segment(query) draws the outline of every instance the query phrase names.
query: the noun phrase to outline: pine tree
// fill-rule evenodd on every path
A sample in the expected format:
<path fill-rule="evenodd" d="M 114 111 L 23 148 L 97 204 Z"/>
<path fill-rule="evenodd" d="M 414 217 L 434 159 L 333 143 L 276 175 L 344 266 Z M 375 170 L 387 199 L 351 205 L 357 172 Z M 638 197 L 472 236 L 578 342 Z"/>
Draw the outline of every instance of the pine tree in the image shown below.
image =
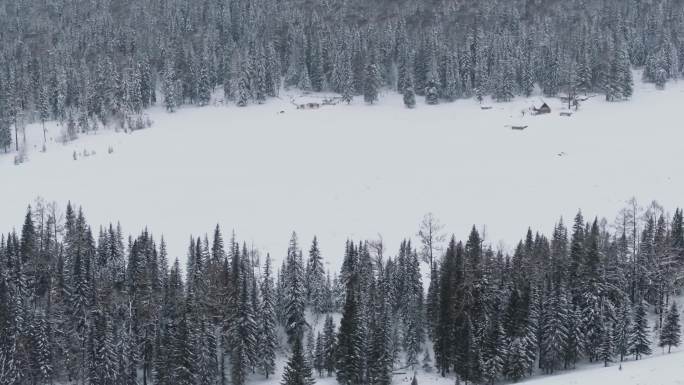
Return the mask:
<path fill-rule="evenodd" d="M 302 338 L 305 328 L 308 326 L 304 316 L 306 297 L 305 274 L 301 252 L 299 248 L 296 233 L 293 232 L 287 252 L 284 288 L 284 305 L 285 327 L 288 337 L 288 341 L 292 344 L 296 338 Z"/>
<path fill-rule="evenodd" d="M 454 358 L 456 341 L 453 340 L 456 337 L 454 327 L 456 320 L 456 311 L 460 306 L 461 289 L 456 285 L 461 285 L 462 275 L 460 270 L 463 262 L 463 249 L 460 243 L 457 245 L 454 237 L 452 237 L 449 244 L 440 268 L 439 301 L 437 318 L 434 335 L 434 346 L 433 344 L 436 366 L 441 372 L 442 377 L 449 373 Z"/>
<path fill-rule="evenodd" d="M 504 372 L 506 376 L 514 382 L 516 382 L 524 378 L 528 371 L 526 350 L 524 341 L 520 338 L 515 338 L 510 344 L 507 349 L 507 354 Z"/>
<path fill-rule="evenodd" d="M 359 277 L 356 265 L 356 257 L 357 253 L 353 245 L 348 242 L 347 251 L 347 258 L 344 259 L 347 263 L 348 275 L 344 277 L 345 285 L 345 301 L 339 331 L 337 335 L 337 340 L 335 366 L 337 373 L 337 381 L 343 385 L 357 385 L 361 384 L 362 378 L 362 349 L 363 343 L 361 329 L 362 328 L 361 321 L 358 284 L 359 284 Z"/>
<path fill-rule="evenodd" d="M 313 385 L 315 382 L 313 378 L 311 367 L 305 358 L 302 346 L 301 336 L 297 336 L 294 340 L 292 346 L 292 353 L 288 362 L 285 368 L 281 385 Z"/>
<path fill-rule="evenodd" d="M 420 273 L 419 262 L 417 254 L 411 247 L 410 242 L 405 242 L 404 251 L 399 251 L 405 255 L 404 263 L 405 295 L 406 298 L 402 312 L 404 328 L 404 339 L 403 343 L 406 354 L 406 361 L 407 365 L 414 366 L 418 363 L 421 346 L 424 334 L 422 314 L 423 316 L 423 287 Z"/>
<path fill-rule="evenodd" d="M 340 85 L 339 86 L 343 101 L 345 101 L 348 105 L 353 100 L 354 92 L 354 82 L 352 68 L 351 58 L 348 50 L 344 50 L 340 55 L 343 59 L 340 65 L 341 69 L 338 69 L 341 73 Z"/>
<path fill-rule="evenodd" d="M 435 75 L 430 75 L 425 85 L 425 91 L 424 91 L 426 103 L 430 105 L 434 105 L 439 103 L 439 84 L 437 79 Z"/>
<path fill-rule="evenodd" d="M 607 322 L 603 327 L 602 335 L 602 339 L 598 355 L 598 358 L 604 363 L 604 367 L 607 367 L 609 363 L 613 362 L 613 356 L 615 348 L 614 346 L 614 342 L 613 327 L 614 326 Z"/>
<path fill-rule="evenodd" d="M 53 347 L 49 337 L 49 326 L 43 314 L 35 314 L 31 319 L 28 331 L 30 344 L 29 361 L 32 371 L 31 375 L 36 382 L 47 382 L 52 378 L 54 371 L 52 352 Z M 102 376 L 112 375 L 111 368 L 103 368 Z M 101 349 L 112 348 L 109 346 L 102 346 Z"/>
<path fill-rule="evenodd" d="M 671 307 L 667 314 L 665 322 L 661 330 L 659 344 L 659 346 L 663 347 L 667 346 L 669 354 L 672 346 L 679 346 L 681 339 L 681 328 L 679 320 L 679 312 L 675 301 L 673 302 Z"/>
<path fill-rule="evenodd" d="M 364 101 L 367 103 L 372 104 L 378 100 L 378 96 L 381 84 L 381 78 L 376 63 L 369 63 L 366 67 L 364 81 Z"/>
<path fill-rule="evenodd" d="M 173 63 L 171 61 L 167 61 L 164 72 L 163 77 L 162 88 L 162 92 L 164 95 L 164 103 L 166 110 L 170 112 L 174 112 L 178 106 L 179 95 L 179 91 L 177 88 L 177 83 L 178 83 L 175 72 Z"/>
<path fill-rule="evenodd" d="M 313 330 L 313 328 L 309 327 L 306 334 L 306 344 L 304 348 L 304 355 L 309 367 L 313 369 L 314 365 L 315 357 L 315 351 L 316 345 L 315 336 Z"/>
<path fill-rule="evenodd" d="M 499 317 L 496 313 L 486 332 L 483 343 L 482 364 L 482 369 L 483 377 L 489 384 L 493 384 L 498 379 L 504 368 L 504 360 L 507 356 L 505 348 L 504 333 Z"/>
<path fill-rule="evenodd" d="M 318 372 L 319 377 L 322 377 L 325 370 L 326 349 L 324 341 L 323 336 L 319 331 L 316 337 L 315 349 L 314 354 L 313 368 Z"/>
<path fill-rule="evenodd" d="M 11 148 L 12 140 L 12 136 L 10 126 L 0 118 L 0 146 L 6 153 Z"/>
<path fill-rule="evenodd" d="M 190 339 L 190 331 L 188 327 L 187 314 L 183 314 L 178 325 L 174 338 L 174 344 L 171 356 L 171 367 L 173 371 L 173 375 L 174 383 L 181 385 L 195 385 L 194 357 Z"/>
<path fill-rule="evenodd" d="M 205 52 L 200 60 L 199 76 L 197 85 L 198 89 L 198 105 L 203 106 L 209 104 L 211 97 L 211 92 L 213 89 L 213 85 L 211 84 L 209 64 L 208 62 L 209 60 Z"/>
<path fill-rule="evenodd" d="M 651 351 L 648 328 L 648 323 L 645 305 L 641 301 L 635 305 L 633 317 L 633 327 L 631 333 L 631 345 L 630 354 L 634 355 L 636 360 L 638 360 L 644 355 L 650 355 Z"/>
<path fill-rule="evenodd" d="M 543 357 L 543 368 L 548 373 L 552 373 L 561 367 L 563 362 L 563 355 L 566 349 L 566 342 L 568 341 L 567 318 L 567 305 L 565 302 L 565 297 L 560 291 L 559 287 L 556 292 L 547 301 L 545 305 L 546 311 L 541 333 L 542 337 L 541 346 L 541 357 Z"/>
<path fill-rule="evenodd" d="M 277 345 L 276 325 L 275 304 L 273 281 L 271 275 L 271 260 L 270 255 L 267 255 L 263 275 L 261 286 L 261 292 L 262 296 L 259 328 L 259 370 L 267 379 L 270 375 L 275 373 L 275 352 Z"/>
<path fill-rule="evenodd" d="M 621 303 L 618 309 L 617 314 L 616 322 L 614 330 L 615 346 L 616 353 L 620 356 L 620 362 L 624 361 L 625 357 L 631 352 L 632 344 L 631 331 L 632 333 L 632 315 L 628 300 L 625 298 Z"/>
<path fill-rule="evenodd" d="M 404 105 L 408 108 L 414 108 L 416 104 L 415 97 L 415 92 L 413 88 L 413 82 L 411 77 L 409 76 L 407 80 L 406 84 L 403 90 L 403 99 Z"/>
<path fill-rule="evenodd" d="M 323 266 L 322 258 L 319 250 L 317 238 L 314 237 L 309 253 L 309 258 L 307 264 L 305 282 L 308 302 L 314 312 L 319 314 L 325 312 L 325 295 L 324 291 L 325 285 L 325 272 Z"/>
<path fill-rule="evenodd" d="M 247 106 L 251 97 L 250 93 L 249 84 L 249 80 L 248 75 L 246 70 L 242 70 L 238 79 L 237 88 L 236 102 L 237 106 L 242 107 Z"/>
<path fill-rule="evenodd" d="M 393 356 L 391 353 L 391 331 L 393 328 L 391 321 L 391 313 L 390 304 L 388 296 L 389 285 L 380 272 L 377 280 L 371 283 L 370 292 L 371 310 L 370 321 L 367 327 L 370 341 L 367 348 L 368 370 L 368 381 L 373 384 L 378 385 L 390 385 L 392 381 L 391 373 L 393 365 Z"/>
<path fill-rule="evenodd" d="M 335 354 L 337 341 L 337 337 L 335 331 L 335 327 L 333 319 L 331 315 L 327 315 L 324 324 L 323 334 L 324 354 L 324 364 L 323 364 L 328 376 L 332 376 L 336 368 L 335 365 L 336 358 Z"/>

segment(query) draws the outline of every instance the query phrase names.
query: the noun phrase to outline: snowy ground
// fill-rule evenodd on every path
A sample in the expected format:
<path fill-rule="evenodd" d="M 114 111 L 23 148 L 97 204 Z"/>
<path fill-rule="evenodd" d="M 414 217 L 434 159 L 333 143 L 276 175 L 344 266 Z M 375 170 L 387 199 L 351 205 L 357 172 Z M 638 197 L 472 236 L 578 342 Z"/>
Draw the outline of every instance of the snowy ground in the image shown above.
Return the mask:
<path fill-rule="evenodd" d="M 287 97 L 247 108 L 216 106 L 185 108 L 171 115 L 157 108 L 149 113 L 155 123 L 152 128 L 130 134 L 102 131 L 66 145 L 55 142 L 61 128 L 51 124 L 46 154 L 41 152 L 42 134 L 39 124 L 27 128 L 32 149 L 27 163 L 15 167 L 12 155 L 0 155 L 0 177 L 2 192 L 0 202 L 0 231 L 4 232 L 21 223 L 27 205 L 37 196 L 65 205 L 67 200 L 83 205 L 89 222 L 95 226 L 119 219 L 128 233 L 147 227 L 166 236 L 172 256 L 184 257 L 190 233 L 210 232 L 218 221 L 227 233 L 234 228 L 239 238 L 278 258 L 285 254 L 291 231 L 296 230 L 305 249 L 313 236 L 318 235 L 324 256 L 336 267 L 346 238 L 357 240 L 383 236 L 389 253 L 397 251 L 400 238 L 415 236 L 421 216 L 432 211 L 458 238 L 464 238 L 473 224 L 486 226 L 486 236 L 493 245 L 513 246 L 529 227 L 549 232 L 561 214 L 569 221 L 580 207 L 587 217 L 606 214 L 611 221 L 626 200 L 635 195 L 644 205 L 654 198 L 669 209 L 682 205 L 684 160 L 681 105 L 684 100 L 684 84 L 671 84 L 664 92 L 639 82 L 632 102 L 605 103 L 600 96 L 588 100 L 573 117 L 560 117 L 561 101 L 547 98 L 553 110 L 550 115 L 534 117 L 520 112 L 541 101 L 537 97 L 493 105 L 492 110 L 482 110 L 473 99 L 427 107 L 421 100 L 416 110 L 405 110 L 399 95 L 383 94 L 379 105 L 367 106 L 358 97 L 352 105 L 325 106 L 317 110 L 296 110 Z M 86 150 L 96 154 L 74 160 L 73 153 Z M 509 125 L 528 125 L 524 131 L 512 130 Z"/>
<path fill-rule="evenodd" d="M 684 181 L 684 156 L 680 106 L 684 100 L 684 84 L 671 84 L 666 91 L 656 91 L 649 85 L 638 84 L 632 102 L 605 103 L 600 96 L 587 101 L 573 117 L 560 117 L 560 100 L 546 99 L 554 111 L 550 115 L 535 117 L 520 112 L 540 103 L 540 98 L 520 99 L 483 110 L 472 100 L 406 110 L 399 95 L 383 94 L 379 105 L 365 106 L 359 99 L 351 105 L 326 106 L 318 110 L 297 111 L 286 96 L 261 106 L 185 108 L 171 115 L 159 109 L 150 111 L 154 127 L 130 134 L 106 130 L 65 145 L 56 142 L 62 128 L 50 123 L 46 153 L 42 153 L 42 131 L 40 125 L 29 126 L 27 134 L 31 149 L 28 162 L 15 167 L 12 155 L 0 154 L 0 233 L 20 224 L 27 206 L 37 195 L 64 205 L 68 199 L 84 206 L 89 222 L 95 226 L 119 219 L 128 233 L 147 227 L 165 235 L 172 254 L 183 259 L 191 232 L 210 231 L 218 221 L 227 233 L 234 227 L 239 237 L 279 259 L 285 253 L 292 229 L 298 232 L 305 251 L 313 235 L 318 235 L 325 258 L 337 269 L 345 240 L 375 238 L 381 233 L 391 254 L 395 251 L 401 238 L 414 236 L 422 215 L 431 211 L 447 225 L 447 229 L 463 239 L 472 225 L 487 225 L 486 236 L 493 245 L 513 246 L 529 227 L 549 232 L 561 214 L 569 221 L 580 207 L 587 217 L 616 214 L 626 200 L 635 195 L 644 205 L 654 198 L 669 209 L 683 205 Z M 582 384 L 661 385 L 684 384 L 684 353 L 665 355 L 659 349 L 647 360 L 606 368 L 591 366 L 553 376 L 536 377 L 528 382 L 541 385 Z M 419 372 L 419 384 L 452 385 L 455 379 Z M 280 383 L 280 370 L 270 381 L 254 376 L 254 382 L 265 385 Z M 393 385 L 410 384 L 409 374 L 396 376 Z M 321 385 L 334 385 L 333 378 L 318 380 Z M 510 126 L 529 126 L 523 131 L 512 130 Z"/>
<path fill-rule="evenodd" d="M 609 384 L 628 385 L 679 385 L 684 384 L 684 353 L 663 354 L 659 351 L 651 357 L 638 361 L 624 362 L 621 370 L 619 364 L 613 364 L 609 367 L 594 366 L 557 375 L 535 377 L 523 383 L 531 385 L 605 385 Z"/>

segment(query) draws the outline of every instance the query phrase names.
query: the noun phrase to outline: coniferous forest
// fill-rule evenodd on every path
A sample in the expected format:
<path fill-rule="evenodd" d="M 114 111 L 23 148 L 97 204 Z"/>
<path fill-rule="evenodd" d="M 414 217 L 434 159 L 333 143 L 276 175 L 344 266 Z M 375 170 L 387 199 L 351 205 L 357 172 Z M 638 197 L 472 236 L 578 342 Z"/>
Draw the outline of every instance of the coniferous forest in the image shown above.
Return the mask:
<path fill-rule="evenodd" d="M 223 103 L 244 106 L 277 96 L 282 87 L 338 93 L 344 101 L 359 97 L 371 105 L 379 98 L 379 88 L 402 92 L 406 105 L 412 107 L 418 94 L 430 105 L 462 98 L 490 96 L 497 101 L 507 101 L 517 95 L 529 96 L 538 88 L 543 95 L 598 93 L 612 101 L 631 97 L 633 84 L 631 68 L 642 68 L 643 80 L 664 88 L 668 80 L 679 78 L 684 60 L 684 5 L 679 0 L 491 0 L 487 1 L 331 0 L 312 1 L 270 0 L 4 0 L 0 6 L 0 150 L 21 149 L 20 132 L 26 124 L 58 119 L 66 128 L 65 141 L 106 124 L 133 130 L 146 126 L 141 111 L 155 104 L 172 111 L 184 104 L 207 105 L 217 93 Z"/>
<path fill-rule="evenodd" d="M 160 384 L 187 385 L 243 385 L 251 379 L 275 376 L 278 359 L 288 359 L 281 379 L 283 385 L 312 385 L 318 377 L 335 377 L 341 385 L 390 385 L 394 371 L 418 369 L 453 376 L 463 383 L 491 384 L 500 380 L 517 381 L 535 374 L 570 370 L 583 361 L 606 365 L 649 356 L 658 345 L 666 351 L 680 343 L 681 329 L 676 299 L 680 293 L 684 269 L 684 228 L 681 208 L 670 215 L 654 202 L 643 210 L 632 200 L 613 223 L 583 217 L 580 211 L 568 224 L 561 218 L 548 235 L 530 230 L 512 251 L 495 250 L 474 226 L 463 240 L 447 236 L 441 223 L 429 214 L 424 218 L 414 243 L 408 237 L 395 252 L 378 240 L 349 241 L 338 250 L 343 259 L 339 271 L 328 271 L 315 236 L 308 247 L 293 233 L 287 250 L 274 259 L 242 244 L 234 233 L 226 237 L 218 225 L 209 235 L 190 237 L 184 266 L 169 256 L 163 236 L 156 239 L 147 228 L 135 236 L 125 236 L 120 225 L 91 228 L 82 209 L 69 204 L 65 210 L 40 200 L 28 209 L 20 230 L 0 236 L 0 385 L 69 383 L 107 385 Z M 322 327 L 311 328 L 312 318 Z M 331 314 L 342 313 L 338 323 Z"/>

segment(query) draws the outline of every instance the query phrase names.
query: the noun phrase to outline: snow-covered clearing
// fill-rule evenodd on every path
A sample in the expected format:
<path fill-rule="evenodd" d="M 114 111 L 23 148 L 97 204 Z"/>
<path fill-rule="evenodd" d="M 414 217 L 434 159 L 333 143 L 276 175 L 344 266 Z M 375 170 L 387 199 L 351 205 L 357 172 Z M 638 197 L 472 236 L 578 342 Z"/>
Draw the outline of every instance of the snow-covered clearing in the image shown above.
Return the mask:
<path fill-rule="evenodd" d="M 611 221 L 626 200 L 635 195 L 644 205 L 654 198 L 669 209 L 682 205 L 684 189 L 683 117 L 684 84 L 669 84 L 667 91 L 655 91 L 652 85 L 638 83 L 632 101 L 606 104 L 600 95 L 589 100 L 571 117 L 560 117 L 561 101 L 547 98 L 553 113 L 543 116 L 520 115 L 522 110 L 541 103 L 539 97 L 492 105 L 493 109 L 483 111 L 473 99 L 429 107 L 421 101 L 415 110 L 404 109 L 400 95 L 385 93 L 378 105 L 365 106 L 359 96 L 351 105 L 324 106 L 316 110 L 296 110 L 287 97 L 244 108 L 220 106 L 184 108 L 170 115 L 159 108 L 150 111 L 154 127 L 129 134 L 104 131 L 65 145 L 49 140 L 46 153 L 41 153 L 42 131 L 39 124 L 28 127 L 29 142 L 34 144 L 27 163 L 15 167 L 11 155 L 0 155 L 0 178 L 3 187 L 0 202 L 0 231 L 4 232 L 21 223 L 27 205 L 38 195 L 64 205 L 68 199 L 84 207 L 89 222 L 95 226 L 119 219 L 127 232 L 136 232 L 145 227 L 165 235 L 172 255 L 183 258 L 190 233 L 209 232 L 218 221 L 227 233 L 234 227 L 239 238 L 278 258 L 285 254 L 291 231 L 296 230 L 305 246 L 317 234 L 325 257 L 336 267 L 346 239 L 372 239 L 381 234 L 390 253 L 395 251 L 401 238 L 414 236 L 424 213 L 433 212 L 457 237 L 464 238 L 472 225 L 486 225 L 486 238 L 496 246 L 501 240 L 510 248 L 530 227 L 548 232 L 562 214 L 568 222 L 580 207 L 587 217 L 606 214 Z M 96 154 L 74 160 L 73 153 L 85 150 Z M 57 138 L 60 128 L 51 124 L 49 137 Z M 528 125 L 524 131 L 512 130 L 510 125 Z"/>

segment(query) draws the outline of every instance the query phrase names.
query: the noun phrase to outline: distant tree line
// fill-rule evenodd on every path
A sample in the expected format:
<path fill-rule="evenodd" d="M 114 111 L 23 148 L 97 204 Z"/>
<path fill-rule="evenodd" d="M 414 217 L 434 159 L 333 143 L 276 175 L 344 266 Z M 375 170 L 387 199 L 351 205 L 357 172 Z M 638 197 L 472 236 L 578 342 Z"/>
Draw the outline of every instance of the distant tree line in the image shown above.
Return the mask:
<path fill-rule="evenodd" d="M 223 101 L 243 106 L 277 96 L 281 87 L 339 93 L 346 102 L 360 94 L 368 104 L 376 102 L 381 86 L 403 93 L 406 106 L 415 106 L 415 95 L 424 96 L 428 105 L 463 98 L 490 96 L 504 102 L 518 95 L 530 96 L 537 86 L 545 96 L 598 92 L 615 101 L 631 97 L 633 85 L 631 66 L 643 68 L 643 79 L 660 87 L 681 74 L 684 50 L 681 33 L 684 22 L 684 4 L 669 0 L 574 0 L 396 1 L 204 0 L 108 0 L 104 1 L 58 0 L 50 1 L 6 1 L 0 4 L 0 137 L 0 150 L 19 149 L 21 129 L 29 122 L 63 121 L 67 141 L 102 124 L 134 129 L 142 126 L 141 110 L 161 102 L 169 112 L 184 104 L 207 105 L 215 91 L 222 90 Z"/>
<path fill-rule="evenodd" d="M 283 377 L 283 385 L 314 384 L 315 377 L 335 376 L 340 385 L 390 385 L 394 370 L 412 368 L 458 376 L 458 381 L 490 384 L 504 378 L 516 381 L 533 374 L 572 369 L 580 360 L 608 364 L 632 357 L 638 359 L 650 354 L 655 342 L 667 349 L 680 344 L 681 330 L 675 295 L 680 294 L 684 269 L 684 231 L 681 209 L 670 218 L 656 203 L 644 210 L 634 203 L 621 214 L 612 231 L 604 220 L 585 221 L 579 212 L 569 228 L 560 220 L 549 237 L 529 231 L 511 255 L 501 250 L 495 252 L 474 226 L 464 243 L 452 236 L 446 245 L 441 225 L 431 215 L 421 224 L 419 249 L 409 239 L 402 242 L 396 255 L 387 255 L 382 241 L 346 242 L 340 273 L 326 272 L 316 237 L 305 255 L 294 232 L 280 268 L 275 270 L 270 255 L 263 258 L 232 235 L 226 243 L 218 225 L 210 237 L 190 237 L 185 269 L 169 258 L 163 237 L 156 241 L 148 230 L 125 238 L 120 226 L 109 225 L 96 231 L 89 226 L 82 211 L 69 204 L 63 214 L 56 205 L 39 201 L 28 210 L 19 234 L 12 232 L 0 237 L 0 385 L 71 383 L 101 385 L 167 384 L 180 385 L 245 385 L 250 377 L 275 375 L 277 355 L 290 355 Z M 426 292 L 422 282 L 421 263 L 426 263 L 431 276 Z M 333 320 L 332 313 L 342 313 L 339 327 Z"/>

